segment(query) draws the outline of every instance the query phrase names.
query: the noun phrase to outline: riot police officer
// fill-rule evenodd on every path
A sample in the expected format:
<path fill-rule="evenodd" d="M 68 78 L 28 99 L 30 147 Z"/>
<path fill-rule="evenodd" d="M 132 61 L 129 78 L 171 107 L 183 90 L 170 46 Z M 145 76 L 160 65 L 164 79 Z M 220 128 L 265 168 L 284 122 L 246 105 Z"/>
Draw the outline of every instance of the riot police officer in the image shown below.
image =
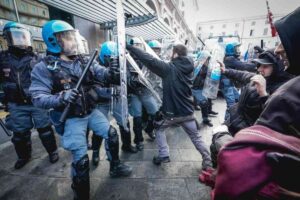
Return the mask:
<path fill-rule="evenodd" d="M 31 159 L 31 128 L 36 128 L 43 145 L 48 153 L 50 162 L 55 163 L 59 158 L 57 151 L 57 147 L 53 130 L 46 111 L 40 108 L 34 107 L 31 101 L 31 96 L 29 93 L 29 87 L 31 83 L 30 76 L 33 66 L 37 61 L 37 56 L 32 52 L 31 34 L 28 28 L 21 24 L 14 22 L 8 22 L 4 27 L 3 34 L 8 44 L 8 50 L 1 53 L 0 58 L 0 73 L 1 81 L 5 95 L 4 102 L 8 110 L 9 114 L 6 125 L 13 133 L 12 142 L 14 145 L 18 158 L 17 162 L 15 164 L 15 169 L 21 168 Z"/>
<path fill-rule="evenodd" d="M 110 174 L 112 177 L 127 176 L 131 174 L 132 169 L 120 162 L 119 155 L 119 144 L 118 135 L 116 129 L 110 125 L 106 117 L 98 110 L 90 95 L 93 91 L 94 81 L 117 83 L 120 79 L 119 74 L 111 69 L 107 69 L 94 62 L 87 74 L 79 90 L 74 88 L 83 70 L 82 60 L 77 56 L 81 54 L 81 40 L 77 38 L 78 32 L 70 25 L 64 21 L 54 20 L 46 23 L 43 27 L 42 33 L 44 42 L 46 43 L 48 54 L 52 54 L 43 59 L 43 61 L 37 64 L 31 74 L 32 83 L 30 89 L 33 98 L 33 102 L 35 106 L 49 109 L 53 109 L 51 116 L 57 131 L 61 136 L 62 145 L 67 150 L 71 152 L 73 157 L 72 167 L 72 188 L 74 192 L 75 199 L 89 199 L 90 182 L 89 179 L 89 159 L 87 154 L 86 131 L 88 128 L 98 135 L 105 139 L 107 156 L 110 163 Z M 67 104 L 71 104 L 71 108 L 66 120 L 63 124 L 56 122 Z"/>
<path fill-rule="evenodd" d="M 144 107 L 148 115 L 148 121 L 147 126 L 145 129 L 145 131 L 151 139 L 155 140 L 155 136 L 153 123 L 155 116 L 155 115 L 158 110 L 158 105 L 155 98 L 154 97 L 149 90 L 144 85 L 136 83 L 138 84 L 134 84 L 128 87 L 131 94 L 130 93 L 129 102 L 129 111 L 130 113 L 133 117 L 133 129 L 135 133 L 135 137 L 134 141 L 138 150 L 142 151 L 144 147 L 143 144 L 143 137 L 142 133 L 143 129 L 142 122 L 142 107 Z M 144 45 L 140 39 L 135 37 L 130 40 L 130 44 L 139 48 L 143 48 Z M 139 62 L 138 58 L 134 57 L 135 61 L 136 61 L 140 68 L 143 68 L 143 63 Z"/>
<path fill-rule="evenodd" d="M 128 130 L 122 126 L 122 120 L 121 116 L 119 112 L 117 112 L 121 110 L 121 105 L 119 101 L 118 102 L 118 97 L 116 97 L 116 102 L 112 108 L 113 116 L 117 122 L 119 126 L 120 133 L 121 135 L 122 145 L 121 149 L 125 152 L 132 153 L 137 153 L 137 149 L 133 146 L 131 144 L 131 136 L 129 120 L 127 123 Z M 99 55 L 99 60 L 100 64 L 108 68 L 111 67 L 119 67 L 114 65 L 118 64 L 117 53 L 118 55 L 117 45 L 116 43 L 111 41 L 107 41 L 102 44 L 101 47 Z M 98 109 L 107 117 L 108 117 L 109 111 L 111 108 L 111 98 L 112 100 L 111 91 L 111 87 L 110 89 L 108 84 L 104 85 L 103 84 L 103 88 L 97 88 L 98 93 L 101 98 L 99 98 L 98 105 Z"/>

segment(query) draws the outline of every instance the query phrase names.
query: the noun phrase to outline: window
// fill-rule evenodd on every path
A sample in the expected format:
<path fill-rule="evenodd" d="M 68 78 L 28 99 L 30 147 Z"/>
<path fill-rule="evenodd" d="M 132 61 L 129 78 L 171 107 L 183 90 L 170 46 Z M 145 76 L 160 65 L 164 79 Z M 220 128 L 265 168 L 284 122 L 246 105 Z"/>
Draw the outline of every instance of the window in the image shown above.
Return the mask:
<path fill-rule="evenodd" d="M 211 27 L 210 25 L 210 29 L 213 29 L 214 28 L 213 24 Z"/>
<path fill-rule="evenodd" d="M 268 28 L 265 28 L 263 34 L 263 35 L 267 35 L 268 33 Z"/>
<path fill-rule="evenodd" d="M 254 26 L 256 23 L 254 20 L 251 24 L 251 26 Z"/>
<path fill-rule="evenodd" d="M 252 28 L 250 31 L 250 36 L 253 36 L 254 34 L 254 30 Z"/>
<path fill-rule="evenodd" d="M 226 24 L 224 24 L 223 23 L 222 28 L 226 28 Z"/>
<path fill-rule="evenodd" d="M 235 27 L 239 27 L 239 23 L 237 23 L 236 22 Z"/>

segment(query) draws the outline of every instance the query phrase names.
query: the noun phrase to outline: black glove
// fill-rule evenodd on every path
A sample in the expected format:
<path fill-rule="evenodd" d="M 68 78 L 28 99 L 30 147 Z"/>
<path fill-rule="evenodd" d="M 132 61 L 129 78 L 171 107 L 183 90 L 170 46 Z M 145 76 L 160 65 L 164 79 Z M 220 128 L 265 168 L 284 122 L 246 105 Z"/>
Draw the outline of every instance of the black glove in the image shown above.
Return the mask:
<path fill-rule="evenodd" d="M 62 100 L 64 104 L 65 104 L 69 103 L 74 104 L 77 99 L 79 96 L 79 91 L 75 89 L 70 89 L 66 91 L 65 91 L 62 96 Z"/>
<path fill-rule="evenodd" d="M 264 51 L 261 47 L 257 46 L 254 46 L 254 50 L 258 53 L 259 53 L 259 54 L 264 52 Z"/>
<path fill-rule="evenodd" d="M 133 89 L 138 89 L 144 86 L 140 81 L 137 73 L 133 72 L 131 73 L 130 74 L 130 78 L 128 78 L 128 86 Z"/>
<path fill-rule="evenodd" d="M 108 75 L 107 79 L 109 83 L 113 84 L 120 85 L 120 69 L 115 67 L 110 67 L 108 70 Z"/>

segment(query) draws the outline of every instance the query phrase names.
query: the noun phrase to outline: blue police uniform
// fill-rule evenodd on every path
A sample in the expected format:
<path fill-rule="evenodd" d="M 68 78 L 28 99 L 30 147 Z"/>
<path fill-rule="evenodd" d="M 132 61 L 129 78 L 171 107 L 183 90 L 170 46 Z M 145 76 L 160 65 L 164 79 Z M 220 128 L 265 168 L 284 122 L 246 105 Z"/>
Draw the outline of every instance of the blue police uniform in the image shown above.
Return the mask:
<path fill-rule="evenodd" d="M 24 166 L 31 157 L 31 129 L 36 128 L 43 145 L 49 154 L 50 162 L 54 163 L 58 160 L 57 147 L 53 130 L 52 130 L 50 121 L 46 110 L 34 107 L 31 101 L 31 96 L 28 91 L 31 83 L 30 76 L 31 71 L 34 64 L 37 60 L 37 56 L 30 51 L 25 50 L 16 52 L 14 48 L 9 48 L 9 50 L 1 53 L 0 58 L 0 76 L 3 90 L 5 95 L 3 104 L 4 103 L 8 110 L 9 114 L 6 119 L 6 127 L 13 132 L 12 142 L 13 142 L 18 158 L 15 168 L 18 169 Z"/>

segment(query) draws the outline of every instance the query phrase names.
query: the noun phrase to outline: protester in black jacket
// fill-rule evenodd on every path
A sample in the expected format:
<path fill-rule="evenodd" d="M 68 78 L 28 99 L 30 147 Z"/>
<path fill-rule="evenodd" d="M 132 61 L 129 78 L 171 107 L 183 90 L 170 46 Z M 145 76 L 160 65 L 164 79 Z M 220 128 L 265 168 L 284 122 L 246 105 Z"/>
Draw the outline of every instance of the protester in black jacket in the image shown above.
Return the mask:
<path fill-rule="evenodd" d="M 266 107 L 255 124 L 263 125 L 267 126 L 276 131 L 286 134 L 295 136 L 300 138 L 300 75 L 300 36 L 300 7 L 293 12 L 281 19 L 275 22 L 275 26 L 279 36 L 282 43 L 275 49 L 275 53 L 279 55 L 283 61 L 287 72 L 298 76 L 291 80 L 282 86 L 270 97 L 266 103 Z"/>
<path fill-rule="evenodd" d="M 242 90 L 240 97 L 239 102 L 229 109 L 229 117 L 225 123 L 229 127 L 229 132 L 233 135 L 242 129 L 253 125 L 258 118 L 262 111 L 265 103 L 267 99 L 275 90 L 293 77 L 292 75 L 284 71 L 284 67 L 282 63 L 276 56 L 271 49 L 270 51 L 266 51 L 259 55 L 259 59 L 253 59 L 257 66 L 257 71 L 262 75 L 258 75 L 249 72 L 230 69 L 223 70 L 225 75 L 229 78 L 235 81 L 239 81 L 243 85 Z"/>
<path fill-rule="evenodd" d="M 131 46 L 127 46 L 127 49 L 134 55 L 139 58 L 142 63 L 154 73 L 161 77 L 163 82 L 163 101 L 161 110 L 162 112 L 162 118 L 156 122 L 158 124 L 156 138 L 159 148 L 159 155 L 153 158 L 153 163 L 159 165 L 164 162 L 170 162 L 169 155 L 169 148 L 166 139 L 165 130 L 170 127 L 177 126 L 182 126 L 189 136 L 197 149 L 201 154 L 203 158 L 202 168 L 205 170 L 211 167 L 211 163 L 210 154 L 201 137 L 194 115 L 193 102 L 191 89 L 193 81 L 193 72 L 194 68 L 192 59 L 187 56 L 187 48 L 183 45 L 178 44 L 173 47 L 173 53 L 171 62 L 165 62 L 155 58 L 142 50 Z"/>

